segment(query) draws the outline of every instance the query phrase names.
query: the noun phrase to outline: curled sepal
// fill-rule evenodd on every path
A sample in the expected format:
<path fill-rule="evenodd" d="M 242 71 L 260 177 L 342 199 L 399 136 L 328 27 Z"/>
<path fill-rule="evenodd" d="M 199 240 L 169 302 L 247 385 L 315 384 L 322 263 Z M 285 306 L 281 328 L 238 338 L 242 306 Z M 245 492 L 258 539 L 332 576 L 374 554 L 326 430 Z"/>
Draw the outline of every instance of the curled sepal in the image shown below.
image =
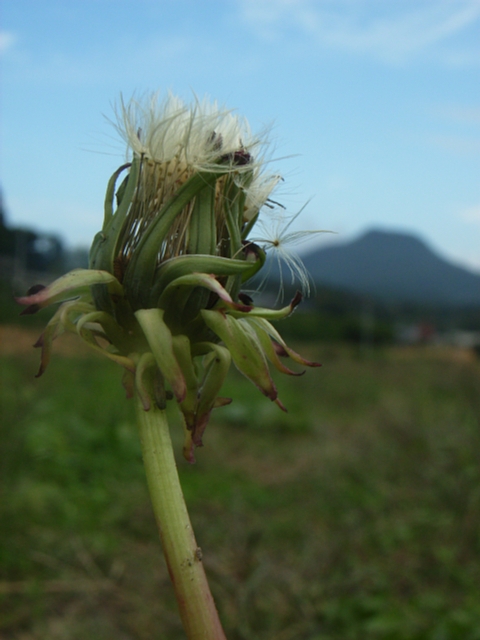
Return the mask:
<path fill-rule="evenodd" d="M 35 377 L 40 377 L 45 371 L 50 361 L 53 340 L 63 333 L 65 329 L 60 321 L 60 314 L 57 312 L 48 323 L 45 329 L 33 346 L 36 348 L 41 348 L 41 356 L 39 369 Z"/>
<path fill-rule="evenodd" d="M 98 343 L 97 338 L 105 340 L 109 342 L 107 334 L 102 330 L 101 332 L 96 326 L 99 322 L 98 316 L 103 312 L 94 312 L 84 315 L 77 321 L 77 331 L 80 337 L 92 348 L 133 373 L 135 372 L 135 364 L 132 359 L 105 348 Z M 86 326 L 90 323 L 91 326 Z"/>
<path fill-rule="evenodd" d="M 252 306 L 234 302 L 230 295 L 214 276 L 206 273 L 192 273 L 192 274 L 179 277 L 170 283 L 165 289 L 159 300 L 159 307 L 167 309 L 169 301 L 178 289 L 178 288 L 187 286 L 194 287 L 202 287 L 216 293 L 226 307 L 247 313 L 253 308 Z"/>
<path fill-rule="evenodd" d="M 297 293 L 288 305 L 280 309 L 273 309 L 258 307 L 254 307 L 247 313 L 241 311 L 237 309 L 233 309 L 228 313 L 236 318 L 249 317 L 259 317 L 270 320 L 279 320 L 288 317 L 300 303 L 302 299 L 302 294 L 297 291 Z"/>
<path fill-rule="evenodd" d="M 151 407 L 153 399 L 153 380 L 157 366 L 155 359 L 152 353 L 148 352 L 141 355 L 137 363 L 135 374 L 135 387 L 144 410 L 149 411 Z"/>
<path fill-rule="evenodd" d="M 231 402 L 231 398 L 218 398 L 217 396 L 222 386 L 229 369 L 231 358 L 229 351 L 225 347 L 212 343 L 198 343 L 193 346 L 194 356 L 207 354 L 203 360 L 203 378 L 196 392 L 193 410 L 186 411 L 183 402 L 181 406 L 185 421 L 185 436 L 183 450 L 184 457 L 190 463 L 195 463 L 194 451 L 195 447 L 203 446 L 202 437 L 209 420 L 212 409 L 218 407 L 227 405 Z"/>
<path fill-rule="evenodd" d="M 182 335 L 177 335 L 172 338 L 173 351 L 184 376 L 186 387 L 186 392 L 184 400 L 180 403 L 180 409 L 184 417 L 187 428 L 192 429 L 195 422 L 195 410 L 198 392 L 198 380 L 192 358 L 190 343 L 189 337 Z"/>
<path fill-rule="evenodd" d="M 104 216 L 103 229 L 105 229 L 110 222 L 113 216 L 113 203 L 116 183 L 118 178 L 123 171 L 131 166 L 131 163 L 126 163 L 118 168 L 113 174 L 109 180 L 105 196 L 104 207 Z M 126 181 L 123 182 L 120 190 L 123 192 L 128 182 L 130 176 L 127 176 Z M 121 201 L 120 196 L 119 199 Z"/>
<path fill-rule="evenodd" d="M 28 305 L 26 309 L 22 312 L 23 315 L 32 314 L 45 307 L 51 304 L 60 302 L 79 297 L 88 290 L 90 286 L 98 284 L 106 284 L 111 292 L 118 295 L 123 295 L 123 288 L 114 276 L 106 271 L 85 269 L 76 269 L 55 280 L 53 283 L 37 292 L 27 296 L 15 298 L 19 304 Z"/>
<path fill-rule="evenodd" d="M 278 393 L 269 372 L 268 365 L 261 345 L 255 334 L 246 326 L 244 322 L 222 312 L 218 310 L 202 310 L 201 314 L 206 324 L 225 344 L 230 353 L 237 368 L 259 388 L 261 392 L 273 401 L 277 400 Z"/>
<path fill-rule="evenodd" d="M 118 176 L 125 167 L 125 165 L 121 167 L 115 172 L 110 180 L 107 190 L 105 202 L 105 211 L 104 224 L 101 232 L 96 236 L 90 252 L 89 261 L 89 266 L 93 269 L 103 269 L 113 272 L 114 259 L 117 253 L 121 234 L 125 225 L 125 221 L 135 194 L 140 170 L 141 159 L 134 157 L 131 164 L 124 191 L 120 202 L 114 214 L 112 216 L 112 202 L 108 203 L 111 197 L 113 202 L 113 194 L 115 186 L 115 182 Z"/>
<path fill-rule="evenodd" d="M 162 375 L 169 383 L 178 402 L 182 402 L 185 398 L 187 389 L 185 378 L 174 352 L 172 340 L 172 334 L 163 319 L 164 311 L 160 309 L 139 309 L 135 314 L 145 336 Z"/>
<path fill-rule="evenodd" d="M 135 375 L 130 370 L 124 369 L 122 379 L 122 385 L 125 391 L 127 400 L 134 397 L 135 389 Z"/>
<path fill-rule="evenodd" d="M 212 409 L 216 407 L 217 397 L 222 387 L 230 367 L 231 361 L 231 355 L 228 349 L 220 345 L 213 343 L 207 343 L 211 351 L 204 359 L 204 376 L 200 386 L 193 439 L 196 446 L 202 446 L 202 436 L 209 419 Z M 225 405 L 232 401 L 230 399 L 224 398 Z"/>
<path fill-rule="evenodd" d="M 182 452 L 184 457 L 187 462 L 194 465 L 196 461 L 194 453 L 195 445 L 194 447 L 193 439 L 192 430 L 188 429 L 185 423 L 184 436 L 184 440 Z"/>
<path fill-rule="evenodd" d="M 106 339 L 119 351 L 121 351 L 125 349 L 128 343 L 128 339 L 123 329 L 110 314 L 102 311 L 93 311 L 83 318 L 82 317 L 82 322 L 94 323 L 98 323 L 104 331 Z"/>
<path fill-rule="evenodd" d="M 323 366 L 319 363 L 305 359 L 287 345 L 277 330 L 264 318 L 255 318 L 250 322 L 255 324 L 258 327 L 260 327 L 270 335 L 274 342 L 274 348 L 279 356 L 288 356 L 297 363 L 310 367 L 318 367 Z"/>
<path fill-rule="evenodd" d="M 221 256 L 199 255 L 182 255 L 165 261 L 161 264 L 156 273 L 155 278 L 155 283 L 152 293 L 152 297 L 160 296 L 163 291 L 173 282 L 181 277 L 197 273 L 203 273 L 221 276 L 239 275 L 243 273 L 248 273 L 253 269 L 252 264 L 246 261 L 232 258 L 226 258 Z"/>
<path fill-rule="evenodd" d="M 267 358 L 277 370 L 288 375 L 299 376 L 303 375 L 305 371 L 296 372 L 285 366 L 281 361 L 274 342 L 272 340 L 266 328 L 262 324 L 257 322 L 258 318 L 254 318 L 245 320 L 254 331 L 262 347 Z"/>
<path fill-rule="evenodd" d="M 245 273 L 242 277 L 242 282 L 244 282 L 255 276 L 258 271 L 263 268 L 266 261 L 266 254 L 264 250 L 257 245 L 251 242 L 247 241 L 243 241 L 243 250 L 245 257 L 246 261 L 250 263 L 253 267 L 251 271 Z"/>
<path fill-rule="evenodd" d="M 92 310 L 92 306 L 86 303 L 75 300 L 63 304 L 60 306 L 47 324 L 42 334 L 34 345 L 35 348 L 41 348 L 41 359 L 39 369 L 35 377 L 39 377 L 45 372 L 50 360 L 54 340 L 66 331 L 71 330 L 75 331 L 75 326 L 68 317 L 71 315 L 77 316 L 82 313 Z"/>

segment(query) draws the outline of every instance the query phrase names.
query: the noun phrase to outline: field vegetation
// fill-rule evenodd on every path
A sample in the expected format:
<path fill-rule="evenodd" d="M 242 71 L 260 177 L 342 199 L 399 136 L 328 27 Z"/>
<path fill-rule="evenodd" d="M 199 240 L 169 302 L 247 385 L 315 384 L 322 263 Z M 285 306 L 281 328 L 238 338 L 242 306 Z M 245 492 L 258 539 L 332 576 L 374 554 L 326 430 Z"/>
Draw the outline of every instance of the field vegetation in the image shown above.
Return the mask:
<path fill-rule="evenodd" d="M 480 362 L 469 352 L 428 348 L 376 347 L 362 350 L 345 344 L 323 345 L 300 346 L 301 352 L 324 363 L 301 378 L 278 379 L 281 399 L 290 411 L 285 415 L 233 370 L 223 393 L 234 398 L 233 404 L 215 412 L 193 466 L 181 458 L 182 426 L 173 406 L 172 422 L 181 479 L 211 585 L 229 640 L 480 640 Z M 34 379 L 39 354 L 29 347 L 36 335 L 2 327 L 1 372 L 0 637 L 5 640 L 177 640 L 183 636 L 147 493 L 132 403 L 124 398 L 118 369 L 65 339 L 43 378 Z"/>

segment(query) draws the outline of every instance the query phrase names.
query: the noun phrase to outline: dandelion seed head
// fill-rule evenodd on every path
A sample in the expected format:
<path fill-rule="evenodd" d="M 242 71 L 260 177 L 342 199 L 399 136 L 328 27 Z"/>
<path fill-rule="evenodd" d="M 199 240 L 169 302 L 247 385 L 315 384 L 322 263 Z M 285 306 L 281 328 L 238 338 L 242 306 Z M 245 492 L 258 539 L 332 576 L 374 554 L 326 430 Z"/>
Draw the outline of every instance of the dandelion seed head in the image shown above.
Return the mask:
<path fill-rule="evenodd" d="M 246 224 L 255 217 L 268 200 L 281 178 L 265 171 L 265 159 L 269 151 L 269 142 L 266 132 L 256 136 L 252 134 L 248 121 L 213 101 L 195 98 L 190 105 L 169 92 L 163 100 L 156 93 L 125 101 L 122 97 L 116 107 L 116 120 L 115 127 L 127 144 L 129 153 L 142 159 L 142 175 L 138 201 L 142 203 L 142 210 L 133 209 L 129 216 L 130 221 L 126 234 L 126 252 L 130 251 L 151 221 L 179 188 L 198 172 L 213 172 L 221 175 L 216 184 L 216 215 L 218 219 L 218 235 L 222 235 L 222 227 L 225 223 L 224 207 L 229 206 L 226 181 L 231 179 L 244 195 L 241 214 Z M 178 229 L 175 233 L 178 240 L 183 237 L 181 232 L 191 212 L 193 201 L 190 206 L 178 220 Z M 173 253 L 169 250 L 168 255 L 175 255 L 183 251 L 179 240 Z"/>
<path fill-rule="evenodd" d="M 264 148 L 269 144 L 264 136 L 254 136 L 246 119 L 237 115 L 233 111 L 220 106 L 216 101 L 195 98 L 191 105 L 169 92 L 162 101 L 157 93 L 136 98 L 126 102 L 122 97 L 116 108 L 116 128 L 134 154 L 145 157 L 154 162 L 162 164 L 177 161 L 200 171 L 218 171 L 219 157 L 224 161 L 226 172 L 233 167 L 237 173 L 249 172 L 254 167 L 261 167 Z M 243 152 L 248 161 L 241 162 L 239 154 Z"/>

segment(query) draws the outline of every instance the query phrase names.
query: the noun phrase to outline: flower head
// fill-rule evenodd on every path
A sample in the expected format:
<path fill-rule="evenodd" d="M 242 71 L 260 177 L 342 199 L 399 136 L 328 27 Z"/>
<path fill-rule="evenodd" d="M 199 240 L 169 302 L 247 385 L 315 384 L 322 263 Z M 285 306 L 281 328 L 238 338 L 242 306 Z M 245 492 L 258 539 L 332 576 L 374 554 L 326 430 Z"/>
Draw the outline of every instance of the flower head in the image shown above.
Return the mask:
<path fill-rule="evenodd" d="M 116 128 L 134 154 L 147 157 L 152 161 L 160 164 L 172 162 L 190 170 L 209 171 L 218 171 L 218 161 L 220 156 L 235 163 L 237 168 L 251 163 L 252 155 L 257 155 L 263 146 L 263 140 L 252 135 L 248 122 L 231 111 L 220 107 L 214 102 L 196 100 L 192 105 L 187 105 L 179 98 L 169 93 L 163 101 L 159 101 L 158 93 L 140 100 L 132 99 L 127 105 L 122 98 L 118 107 Z M 242 150 L 248 162 L 240 162 Z M 234 157 L 237 153 L 236 163 Z"/>
<path fill-rule="evenodd" d="M 186 435 L 184 454 L 193 461 L 193 448 L 202 444 L 202 435 L 212 410 L 231 401 L 218 396 L 231 362 L 269 398 L 283 408 L 269 370 L 268 361 L 281 372 L 297 375 L 281 362 L 281 355 L 308 366 L 317 366 L 292 351 L 269 322 L 288 316 L 302 299 L 299 294 L 283 310 L 258 309 L 241 289 L 265 264 L 265 253 L 249 236 L 280 177 L 264 171 L 265 140 L 252 136 L 247 122 L 212 103 L 197 100 L 189 107 L 171 94 L 160 104 L 156 95 L 144 101 L 120 102 L 117 127 L 127 143 L 132 157 L 111 176 L 106 191 L 103 226 L 91 245 L 89 269 L 72 271 L 46 288 L 35 287 L 19 302 L 28 306 L 24 313 L 32 313 L 49 304 L 61 303 L 36 345 L 43 349 L 39 376 L 48 364 L 53 340 L 65 330 L 75 331 L 90 345 L 125 368 L 124 383 L 129 394 L 137 393 L 147 411 L 153 402 L 162 408 L 170 395 L 176 398 L 185 419 Z"/>

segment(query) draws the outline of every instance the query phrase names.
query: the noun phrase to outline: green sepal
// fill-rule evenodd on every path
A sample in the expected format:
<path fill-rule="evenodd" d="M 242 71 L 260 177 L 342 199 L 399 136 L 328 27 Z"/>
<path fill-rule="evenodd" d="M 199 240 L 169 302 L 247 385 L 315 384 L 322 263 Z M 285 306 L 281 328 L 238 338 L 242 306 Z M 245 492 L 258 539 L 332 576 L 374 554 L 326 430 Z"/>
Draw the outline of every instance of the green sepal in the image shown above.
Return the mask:
<path fill-rule="evenodd" d="M 187 429 L 191 430 L 194 426 L 195 420 L 195 409 L 197 400 L 198 388 L 198 380 L 192 358 L 190 346 L 190 341 L 186 335 L 177 335 L 172 338 L 173 350 L 184 377 L 186 385 L 186 392 L 184 400 L 180 403 L 180 409 L 184 417 Z"/>
<path fill-rule="evenodd" d="M 243 249 L 247 262 L 252 265 L 252 269 L 250 271 L 246 271 L 242 276 L 242 284 L 254 277 L 263 267 L 266 261 L 266 252 L 259 246 L 253 243 L 245 243 Z"/>
<path fill-rule="evenodd" d="M 35 377 L 40 377 L 45 371 L 50 361 L 53 343 L 53 340 L 65 332 L 65 328 L 61 322 L 61 311 L 59 308 L 47 324 L 44 330 L 34 345 L 35 348 L 41 348 L 41 355 L 39 368 Z"/>
<path fill-rule="evenodd" d="M 188 236 L 188 254 L 201 254 L 214 255 L 216 251 L 217 241 L 217 235 L 215 209 L 216 190 L 214 184 L 206 187 L 199 192 L 195 198 L 193 207 L 186 231 Z M 203 288 L 195 288 L 188 292 L 184 292 L 179 301 L 181 308 L 185 310 L 186 316 L 190 318 L 196 316 L 199 309 L 203 308 L 207 305 L 210 293 Z M 179 309 L 179 316 L 184 315 Z"/>
<path fill-rule="evenodd" d="M 118 177 L 125 169 L 131 166 L 131 163 L 126 163 L 117 169 L 113 174 L 109 180 L 105 196 L 104 207 L 104 214 L 103 229 L 105 229 L 110 222 L 113 215 L 113 202 L 115 194 L 115 188 Z M 122 182 L 121 188 L 123 187 L 122 197 L 124 194 L 127 180 L 128 183 L 128 177 Z M 120 195 L 120 188 L 119 193 Z"/>
<path fill-rule="evenodd" d="M 248 236 L 258 220 L 260 213 L 261 212 L 257 212 L 250 220 L 245 223 L 242 229 L 242 235 L 241 233 L 242 240 L 246 241 L 248 237 Z"/>
<path fill-rule="evenodd" d="M 55 280 L 52 284 L 31 295 L 16 298 L 16 301 L 20 304 L 29 306 L 22 312 L 23 315 L 34 313 L 40 309 L 52 304 L 80 297 L 82 294 L 89 293 L 89 287 L 98 284 L 104 284 L 108 285 L 108 289 L 112 294 L 123 295 L 123 288 L 113 275 L 105 271 L 86 269 L 76 269 Z"/>
<path fill-rule="evenodd" d="M 132 203 L 136 193 L 141 167 L 141 159 L 135 156 L 132 161 L 124 190 L 123 196 L 114 214 L 109 216 L 110 209 L 107 203 L 113 186 L 109 183 L 106 197 L 104 226 L 101 232 L 95 236 L 90 252 L 89 265 L 91 269 L 101 269 L 115 274 L 115 261 L 121 250 L 120 246 L 123 232 Z M 96 307 L 110 313 L 115 314 L 114 306 L 107 290 L 102 286 L 93 286 L 92 293 Z M 114 179 L 115 173 L 110 180 Z"/>
<path fill-rule="evenodd" d="M 97 323 L 98 312 L 91 312 L 93 313 L 83 315 L 77 322 L 77 331 L 79 335 L 90 347 L 133 373 L 135 372 L 135 363 L 129 358 L 112 351 L 99 345 L 96 338 L 104 339 L 106 338 L 106 334 L 94 328 L 89 328 L 85 325 L 90 322 Z"/>
<path fill-rule="evenodd" d="M 145 336 L 162 375 L 169 383 L 178 402 L 182 402 L 185 398 L 187 390 L 186 383 L 183 373 L 175 355 L 173 347 L 172 335 L 163 318 L 165 312 L 160 309 L 139 309 L 135 314 Z"/>
<path fill-rule="evenodd" d="M 245 198 L 242 188 L 237 185 L 234 178 L 230 177 L 226 182 L 224 188 L 224 212 L 230 243 L 230 256 L 236 256 L 242 249 L 241 234 L 241 228 L 243 221 L 243 206 Z"/>
<path fill-rule="evenodd" d="M 142 238 L 134 250 L 127 267 L 124 279 L 124 283 L 133 307 L 137 309 L 147 305 L 154 280 L 158 257 L 158 252 L 175 219 L 189 202 L 204 188 L 214 185 L 221 173 L 207 172 L 200 172 L 195 174 L 182 185 L 171 199 L 158 213 L 144 232 Z"/>
<path fill-rule="evenodd" d="M 202 310 L 201 314 L 206 324 L 225 344 L 230 353 L 237 368 L 259 388 L 261 392 L 273 401 L 277 399 L 278 393 L 269 372 L 267 362 L 259 340 L 253 332 L 239 320 L 220 311 L 214 310 Z"/>
<path fill-rule="evenodd" d="M 119 351 L 128 351 L 129 344 L 129 340 L 121 326 L 117 323 L 111 315 L 102 311 L 94 311 L 87 314 L 81 318 L 82 326 L 85 322 L 94 323 L 98 323 L 102 328 L 105 334 L 105 338 Z M 77 327 L 80 321 L 77 323 Z"/>
<path fill-rule="evenodd" d="M 277 330 L 264 318 L 254 317 L 250 323 L 256 325 L 255 329 L 260 328 L 268 334 L 277 344 L 277 352 L 280 352 L 280 355 L 288 356 L 297 363 L 310 367 L 318 367 L 323 366 L 319 363 L 305 359 L 287 345 Z"/>
<path fill-rule="evenodd" d="M 201 446 L 202 442 L 202 436 L 206 426 L 212 409 L 214 408 L 217 397 L 222 387 L 230 367 L 231 361 L 231 355 L 228 349 L 220 345 L 213 343 L 207 343 L 211 350 L 210 355 L 205 357 L 206 362 L 204 362 L 205 373 L 200 387 L 198 405 L 196 411 L 196 425 L 194 437 L 195 446 Z"/>
<path fill-rule="evenodd" d="M 204 255 L 183 255 L 165 261 L 158 268 L 155 277 L 155 281 L 153 289 L 150 295 L 152 302 L 156 303 L 163 292 L 172 282 L 178 278 L 196 273 L 203 273 L 219 276 L 240 275 L 251 271 L 254 266 L 244 260 L 232 259 L 220 256 Z"/>
<path fill-rule="evenodd" d="M 239 310 L 233 309 L 228 313 L 236 318 L 250 317 L 263 318 L 267 320 L 279 320 L 288 317 L 294 310 L 301 300 L 301 294 L 297 294 L 292 300 L 290 304 L 280 309 L 273 309 L 258 307 L 253 307 L 252 310 L 246 313 Z"/>
<path fill-rule="evenodd" d="M 96 312 L 96 310 L 92 303 L 87 301 L 86 296 L 61 304 L 58 310 L 60 314 L 62 326 L 68 331 L 76 333 L 77 329 L 77 323 L 80 317 L 88 313 Z"/>
<path fill-rule="evenodd" d="M 123 373 L 121 383 L 125 391 L 126 397 L 128 399 L 133 399 L 135 392 L 135 376 L 133 372 L 127 369 L 123 369 Z"/>
<path fill-rule="evenodd" d="M 141 165 L 141 161 L 138 157 L 134 157 L 131 164 L 128 179 L 122 199 L 117 208 L 114 214 L 109 216 L 109 220 L 104 226 L 101 233 L 104 238 L 102 243 L 95 238 L 90 255 L 90 269 L 102 269 L 113 273 L 114 267 L 114 261 L 117 256 L 119 249 L 119 244 L 128 213 L 137 188 Z M 112 186 L 109 181 L 107 192 L 105 208 L 108 208 L 107 200 L 110 196 Z M 124 167 L 121 167 L 118 171 L 119 174 Z M 114 173 L 110 181 L 115 177 Z"/>
<path fill-rule="evenodd" d="M 193 273 L 189 275 L 182 276 L 172 281 L 164 290 L 159 300 L 158 307 L 166 309 L 171 306 L 176 292 L 180 289 L 186 286 L 197 288 L 202 287 L 216 294 L 225 306 L 233 309 L 237 309 L 244 312 L 247 312 L 252 309 L 252 306 L 234 302 L 229 294 L 213 275 L 205 273 Z"/>
<path fill-rule="evenodd" d="M 217 241 L 215 211 L 215 192 L 215 183 L 206 186 L 196 195 L 188 226 L 188 254 L 205 254 L 212 255 L 216 252 Z"/>
<path fill-rule="evenodd" d="M 229 253 L 232 258 L 244 253 L 241 236 L 241 227 L 243 222 L 242 218 L 243 206 L 245 199 L 242 189 L 236 182 L 235 177 L 229 176 L 225 181 L 223 189 L 223 195 L 224 215 L 229 243 Z M 238 295 L 242 282 L 250 278 L 250 270 L 248 270 L 248 275 L 233 274 L 229 276 L 225 286 L 235 299 Z"/>
<path fill-rule="evenodd" d="M 154 401 L 154 393 L 153 389 L 154 385 L 154 378 L 157 368 L 157 363 L 152 353 L 146 352 L 141 355 L 137 363 L 135 375 L 135 388 L 142 404 L 144 410 L 147 411 L 151 409 L 152 402 Z"/>
<path fill-rule="evenodd" d="M 203 363 L 204 372 L 202 382 L 197 390 L 193 412 L 186 413 L 183 409 L 186 429 L 183 450 L 183 454 L 186 460 L 191 463 L 195 463 L 194 448 L 203 445 L 202 438 L 212 410 L 217 406 L 224 406 L 230 403 L 231 399 L 217 397 L 230 367 L 231 357 L 227 348 L 212 343 L 196 343 L 193 348 L 194 355 L 200 355 L 206 353 Z"/>
<path fill-rule="evenodd" d="M 55 323 L 49 323 L 36 342 L 33 346 L 36 348 L 41 348 L 41 355 L 39 368 L 35 376 L 37 378 L 41 377 L 45 371 L 51 359 L 52 346 L 53 340 L 66 331 L 57 320 Z"/>
<path fill-rule="evenodd" d="M 45 371 L 50 361 L 53 344 L 54 340 L 66 331 L 76 331 L 76 327 L 75 322 L 80 314 L 92 312 L 94 309 L 92 305 L 80 300 L 74 300 L 64 303 L 59 307 L 47 324 L 44 330 L 34 345 L 35 348 L 41 348 L 41 356 L 39 369 L 35 377 L 40 377 Z M 75 321 L 70 320 L 70 315 L 75 315 Z"/>
<path fill-rule="evenodd" d="M 258 322 L 258 318 L 244 319 L 244 322 L 248 324 L 254 331 L 260 343 L 267 358 L 279 372 L 295 376 L 300 376 L 304 374 L 306 370 L 299 372 L 295 372 L 284 365 L 281 361 L 270 336 L 269 332 L 261 322 Z"/>

